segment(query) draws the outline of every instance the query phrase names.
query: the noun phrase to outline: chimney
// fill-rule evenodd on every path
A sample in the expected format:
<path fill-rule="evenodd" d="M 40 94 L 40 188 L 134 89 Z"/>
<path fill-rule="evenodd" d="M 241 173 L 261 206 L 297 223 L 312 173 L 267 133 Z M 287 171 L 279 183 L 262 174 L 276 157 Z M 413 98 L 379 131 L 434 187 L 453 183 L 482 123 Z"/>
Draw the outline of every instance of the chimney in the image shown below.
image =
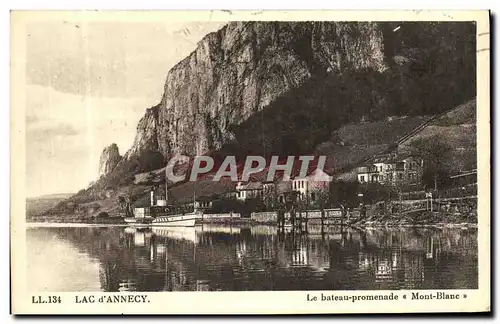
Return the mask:
<path fill-rule="evenodd" d="M 155 196 L 154 198 L 155 192 L 154 187 L 152 187 L 150 193 L 150 200 L 151 206 L 154 206 L 155 204 L 154 199 L 155 201 Z"/>

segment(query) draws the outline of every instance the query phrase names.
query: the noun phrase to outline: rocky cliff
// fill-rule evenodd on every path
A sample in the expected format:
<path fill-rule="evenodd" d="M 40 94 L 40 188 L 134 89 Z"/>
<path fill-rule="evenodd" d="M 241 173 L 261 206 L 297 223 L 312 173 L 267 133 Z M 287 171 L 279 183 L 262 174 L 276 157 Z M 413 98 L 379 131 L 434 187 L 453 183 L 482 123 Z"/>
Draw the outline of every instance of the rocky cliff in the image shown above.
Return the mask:
<path fill-rule="evenodd" d="M 158 151 L 159 148 L 158 143 L 158 114 L 159 106 L 154 106 L 154 107 L 147 109 L 144 116 L 140 120 L 137 126 L 136 131 L 136 135 L 133 144 L 124 156 L 124 159 L 128 160 L 135 156 L 138 156 L 145 152 L 152 151 Z"/>
<path fill-rule="evenodd" d="M 134 144 L 124 157 L 129 159 L 145 150 L 156 150 L 163 155 L 179 153 L 191 155 L 203 153 L 220 148 L 224 144 L 235 140 L 234 128 L 268 105 L 281 95 L 302 85 L 314 76 L 329 73 L 342 73 L 347 66 L 350 70 L 369 69 L 380 72 L 388 68 L 384 61 L 382 32 L 379 26 L 373 23 L 291 22 L 232 22 L 217 32 L 209 34 L 200 41 L 194 51 L 170 70 L 167 76 L 164 94 L 159 105 L 148 110 L 139 123 Z"/>
<path fill-rule="evenodd" d="M 471 23 L 353 22 L 232 22 L 221 29 L 204 37 L 191 54 L 172 68 L 167 75 L 163 95 L 158 105 L 148 109 L 138 125 L 133 145 L 116 166 L 114 162 L 102 172 L 113 171 L 91 188 L 78 194 L 88 196 L 96 195 L 105 188 L 121 186 L 132 183 L 136 173 L 149 171 L 163 167 L 168 155 L 178 153 L 190 155 L 216 151 L 233 154 L 295 154 L 314 151 L 317 145 L 329 139 L 334 131 L 346 123 L 381 119 L 396 115 L 429 115 L 448 109 L 475 96 L 475 25 Z"/>
<path fill-rule="evenodd" d="M 103 176 L 108 174 L 113 171 L 120 161 L 122 157 L 120 155 L 118 146 L 114 143 L 104 149 L 100 156 L 99 165 L 99 176 Z"/>
<path fill-rule="evenodd" d="M 204 37 L 191 54 L 172 68 L 167 75 L 163 96 L 159 105 L 148 110 L 138 126 L 134 144 L 125 157 L 130 158 L 144 151 L 155 151 L 164 156 L 177 153 L 193 155 L 221 149 L 225 144 L 236 143 L 238 147 L 251 151 L 257 146 L 266 146 L 265 152 L 279 152 L 285 146 L 293 147 L 298 142 L 306 142 L 299 150 L 309 150 L 344 122 L 380 118 L 388 115 L 423 114 L 452 107 L 474 95 L 475 65 L 475 28 L 474 24 L 436 23 L 306 22 L 232 22 L 221 29 Z M 315 130 L 309 127 L 315 123 Z"/>
<path fill-rule="evenodd" d="M 266 107 L 282 94 L 299 87 L 314 76 L 329 73 L 341 73 L 347 65 L 351 70 L 370 69 L 381 72 L 387 68 L 384 61 L 382 32 L 377 24 L 369 23 L 293 22 L 233 22 L 216 32 L 208 35 L 200 41 L 195 51 L 171 69 L 167 77 L 164 94 L 160 104 L 158 137 L 159 149 L 162 154 L 172 153 L 199 154 L 220 148 L 225 143 L 231 142 L 235 136 L 234 129 L 243 122 Z"/>

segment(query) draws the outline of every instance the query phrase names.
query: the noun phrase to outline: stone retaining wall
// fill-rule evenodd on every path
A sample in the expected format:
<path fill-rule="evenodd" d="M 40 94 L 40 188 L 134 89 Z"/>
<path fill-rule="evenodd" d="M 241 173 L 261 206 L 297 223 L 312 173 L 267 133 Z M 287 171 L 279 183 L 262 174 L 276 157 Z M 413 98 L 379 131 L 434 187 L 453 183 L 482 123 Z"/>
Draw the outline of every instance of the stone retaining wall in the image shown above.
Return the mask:
<path fill-rule="evenodd" d="M 265 223 L 277 223 L 278 217 L 278 212 L 255 212 L 251 214 L 251 220 L 256 222 Z M 305 219 L 307 218 L 310 223 L 321 223 L 321 218 L 322 214 L 321 210 L 310 210 L 308 211 L 296 212 L 296 218 L 298 219 L 300 218 Z M 341 217 L 341 209 L 329 209 L 325 211 L 325 218 L 332 218 Z M 290 221 L 290 212 L 284 213 L 285 221 L 288 222 Z"/>
<path fill-rule="evenodd" d="M 218 220 L 222 219 L 226 220 L 233 219 L 237 219 L 241 218 L 241 214 L 239 213 L 222 213 L 218 214 L 203 214 L 202 219 L 205 220 Z"/>
<path fill-rule="evenodd" d="M 278 214 L 277 212 L 254 212 L 252 213 L 251 214 L 251 220 L 254 221 L 264 223 L 275 223 L 277 222 Z"/>

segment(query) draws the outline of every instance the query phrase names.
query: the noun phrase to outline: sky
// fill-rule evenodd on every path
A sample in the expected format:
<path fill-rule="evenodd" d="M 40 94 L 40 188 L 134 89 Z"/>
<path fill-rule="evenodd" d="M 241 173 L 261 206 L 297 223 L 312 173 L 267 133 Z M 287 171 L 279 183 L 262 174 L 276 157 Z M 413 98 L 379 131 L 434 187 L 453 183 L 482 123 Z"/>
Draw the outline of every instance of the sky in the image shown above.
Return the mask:
<path fill-rule="evenodd" d="M 169 69 L 195 49 L 197 42 L 205 35 L 222 27 L 225 22 L 101 22 L 48 21 L 29 24 L 26 29 L 26 152 L 27 197 L 56 193 L 73 193 L 88 186 L 90 182 L 98 178 L 98 166 L 100 154 L 105 147 L 116 142 L 122 155 L 129 149 L 133 141 L 137 124 L 147 108 L 158 104 L 163 93 L 164 83 Z"/>

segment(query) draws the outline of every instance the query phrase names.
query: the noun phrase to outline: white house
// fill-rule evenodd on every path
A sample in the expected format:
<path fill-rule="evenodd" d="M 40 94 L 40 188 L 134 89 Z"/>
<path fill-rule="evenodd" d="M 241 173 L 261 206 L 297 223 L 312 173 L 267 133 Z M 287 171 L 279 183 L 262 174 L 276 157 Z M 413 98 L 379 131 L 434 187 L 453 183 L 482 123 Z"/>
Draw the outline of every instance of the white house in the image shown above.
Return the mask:
<path fill-rule="evenodd" d="M 237 191 L 236 198 L 239 200 L 244 201 L 248 199 L 261 197 L 262 195 L 263 190 L 263 186 L 261 182 L 248 182 L 244 184 L 243 182 L 239 182 L 236 187 L 236 193 Z"/>
<path fill-rule="evenodd" d="M 372 163 L 356 168 L 358 182 L 362 183 L 371 182 L 375 182 L 383 184 L 416 184 L 421 183 L 421 180 L 423 172 L 423 159 L 414 156 L 398 157 L 392 154 L 375 157 Z"/>
<path fill-rule="evenodd" d="M 292 191 L 298 192 L 298 197 L 301 199 L 308 199 L 313 203 L 316 199 L 316 191 L 324 189 L 328 189 L 329 185 L 331 181 L 331 176 L 327 173 L 320 169 L 316 169 L 310 173 L 305 177 L 295 177 L 292 181 Z"/>

